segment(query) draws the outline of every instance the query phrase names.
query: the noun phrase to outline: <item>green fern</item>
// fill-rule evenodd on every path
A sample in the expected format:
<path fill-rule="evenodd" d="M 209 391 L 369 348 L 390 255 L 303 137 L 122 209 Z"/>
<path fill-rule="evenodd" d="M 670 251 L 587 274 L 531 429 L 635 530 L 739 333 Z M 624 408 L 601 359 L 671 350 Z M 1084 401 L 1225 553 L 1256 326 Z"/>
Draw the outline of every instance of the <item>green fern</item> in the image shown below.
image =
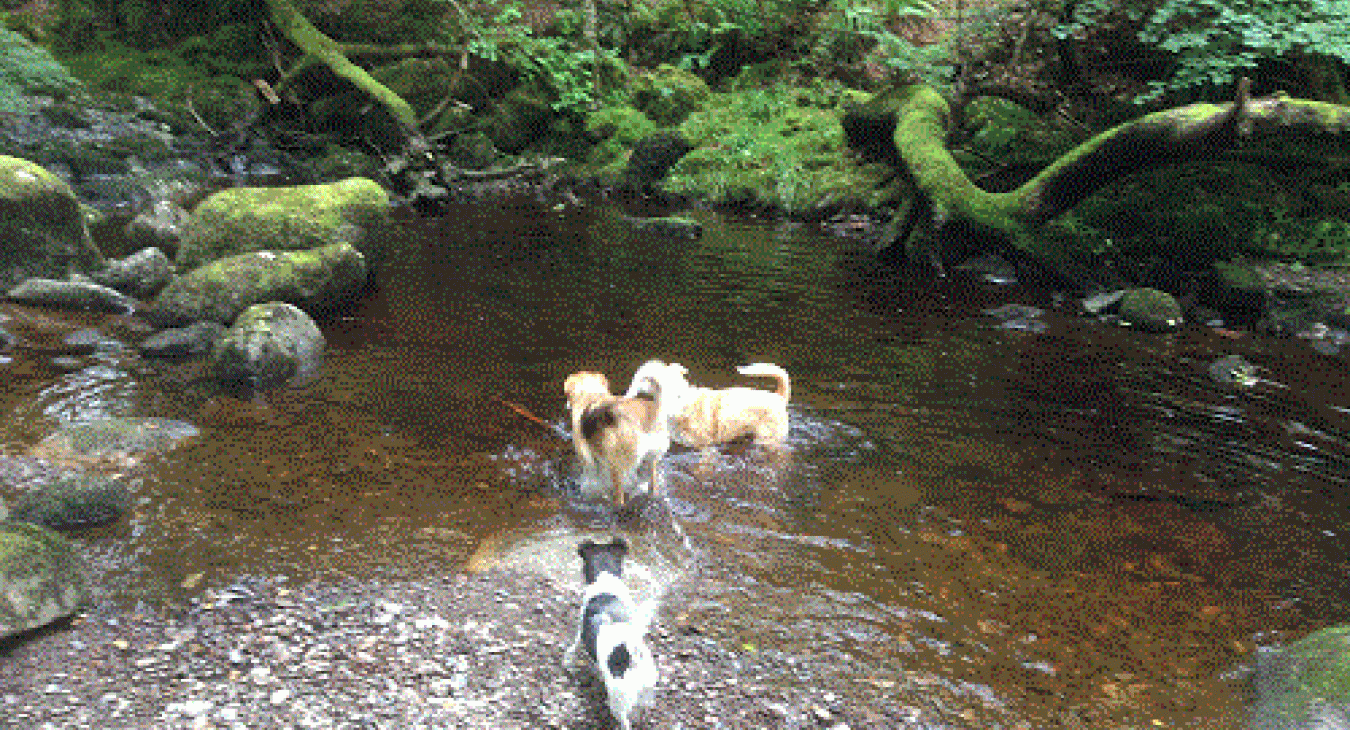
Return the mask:
<path fill-rule="evenodd" d="M 0 27 L 0 108 L 17 111 L 26 109 L 25 95 L 36 94 L 63 94 L 80 87 L 80 82 L 45 49 L 34 45 L 21 35 L 4 27 Z"/>

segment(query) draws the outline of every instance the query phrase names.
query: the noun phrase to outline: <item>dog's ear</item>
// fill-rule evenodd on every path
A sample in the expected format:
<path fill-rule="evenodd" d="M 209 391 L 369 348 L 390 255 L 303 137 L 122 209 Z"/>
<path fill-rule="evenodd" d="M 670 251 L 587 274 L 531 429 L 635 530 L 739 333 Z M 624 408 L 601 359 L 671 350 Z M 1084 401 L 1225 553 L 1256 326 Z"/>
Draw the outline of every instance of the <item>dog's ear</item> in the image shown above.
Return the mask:
<path fill-rule="evenodd" d="M 625 556 L 628 552 L 629 546 L 626 540 L 622 537 L 617 537 L 608 546 L 618 551 L 620 556 Z"/>

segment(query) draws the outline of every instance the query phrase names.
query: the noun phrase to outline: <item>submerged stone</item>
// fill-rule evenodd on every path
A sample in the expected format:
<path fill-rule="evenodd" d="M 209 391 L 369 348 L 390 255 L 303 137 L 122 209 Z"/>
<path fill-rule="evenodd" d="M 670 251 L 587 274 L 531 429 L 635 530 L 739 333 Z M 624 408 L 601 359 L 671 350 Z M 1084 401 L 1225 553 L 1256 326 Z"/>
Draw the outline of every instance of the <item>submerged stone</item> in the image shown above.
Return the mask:
<path fill-rule="evenodd" d="M 48 460 L 59 465 L 81 467 L 107 465 L 123 468 L 132 466 L 147 458 L 162 454 L 178 446 L 182 441 L 196 436 L 199 432 L 193 424 L 166 418 L 110 418 L 69 424 L 44 439 L 29 450 L 29 456 Z"/>

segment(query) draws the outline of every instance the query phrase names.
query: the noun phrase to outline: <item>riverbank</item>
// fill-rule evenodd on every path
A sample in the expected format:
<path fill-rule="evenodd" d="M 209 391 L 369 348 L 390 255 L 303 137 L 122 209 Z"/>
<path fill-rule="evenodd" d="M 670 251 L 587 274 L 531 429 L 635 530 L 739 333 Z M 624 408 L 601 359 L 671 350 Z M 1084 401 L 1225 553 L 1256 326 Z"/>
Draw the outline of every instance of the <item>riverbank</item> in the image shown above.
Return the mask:
<path fill-rule="evenodd" d="M 0 646 L 0 727 L 33 729 L 272 728 L 544 728 L 612 728 L 600 683 L 565 672 L 558 661 L 572 637 L 578 593 L 534 573 L 493 572 L 411 582 L 356 580 L 291 584 L 283 579 L 250 578 L 206 592 L 183 607 L 159 612 L 103 606 L 66 623 Z M 735 648 L 682 619 L 678 594 L 665 604 L 650 638 L 662 676 L 656 704 L 640 728 L 714 728 L 923 728 L 925 714 L 903 701 L 895 678 L 884 678 L 880 666 L 863 668 L 828 646 L 815 655 L 796 655 L 747 646 Z"/>

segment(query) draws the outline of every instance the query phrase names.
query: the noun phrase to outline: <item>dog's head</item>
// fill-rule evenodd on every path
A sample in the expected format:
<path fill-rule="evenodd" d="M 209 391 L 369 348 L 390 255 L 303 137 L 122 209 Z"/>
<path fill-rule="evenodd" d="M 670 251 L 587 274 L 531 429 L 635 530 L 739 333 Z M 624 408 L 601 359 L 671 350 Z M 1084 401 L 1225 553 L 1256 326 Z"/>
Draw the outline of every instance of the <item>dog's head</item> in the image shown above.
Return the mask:
<path fill-rule="evenodd" d="M 592 371 L 579 371 L 568 376 L 564 382 L 564 390 L 570 405 L 576 403 L 579 399 L 610 395 L 610 388 L 608 379 L 604 374 Z"/>
<path fill-rule="evenodd" d="M 678 363 L 668 363 L 658 360 L 649 360 L 639 367 L 635 372 L 625 396 L 629 398 L 654 395 L 659 390 L 664 397 L 672 398 L 677 403 L 681 402 L 690 386 L 686 378 L 689 369 Z"/>
<path fill-rule="evenodd" d="M 609 543 L 602 544 L 587 540 L 580 544 L 577 551 L 583 562 L 583 573 L 585 584 L 589 585 L 595 582 L 596 578 L 603 573 L 610 573 L 620 578 L 622 574 L 622 563 L 628 552 L 628 546 L 625 540 L 621 538 L 617 538 Z"/>

